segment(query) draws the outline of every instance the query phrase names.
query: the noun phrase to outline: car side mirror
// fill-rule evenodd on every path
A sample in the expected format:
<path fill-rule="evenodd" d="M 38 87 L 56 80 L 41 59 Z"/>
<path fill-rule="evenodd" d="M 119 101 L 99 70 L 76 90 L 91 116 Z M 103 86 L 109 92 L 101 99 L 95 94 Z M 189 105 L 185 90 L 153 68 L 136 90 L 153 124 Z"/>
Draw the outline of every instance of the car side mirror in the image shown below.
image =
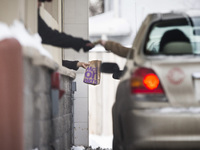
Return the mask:
<path fill-rule="evenodd" d="M 114 63 L 113 63 L 105 62 L 107 63 L 102 63 L 101 66 L 101 71 L 102 73 L 106 73 L 113 74 L 112 77 L 115 79 L 120 79 L 121 76 L 123 71 L 120 70 L 118 64 Z"/>

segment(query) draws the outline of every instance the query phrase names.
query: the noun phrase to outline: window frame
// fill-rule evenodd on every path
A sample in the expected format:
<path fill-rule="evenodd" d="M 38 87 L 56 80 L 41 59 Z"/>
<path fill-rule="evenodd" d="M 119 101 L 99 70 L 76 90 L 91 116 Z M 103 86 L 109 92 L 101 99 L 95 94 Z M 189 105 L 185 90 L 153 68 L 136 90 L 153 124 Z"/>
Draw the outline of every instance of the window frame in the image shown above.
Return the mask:
<path fill-rule="evenodd" d="M 169 21 L 175 21 L 175 22 L 180 19 L 182 19 L 186 21 L 185 23 L 187 24 L 183 25 L 185 24 L 181 25 L 177 24 L 177 27 L 173 26 L 170 25 L 170 26 L 166 26 L 167 28 L 171 26 L 173 30 L 174 27 L 175 28 L 181 29 L 179 28 L 186 26 L 184 27 L 189 27 L 190 25 L 191 29 L 188 28 L 188 31 L 191 30 L 194 30 L 195 26 L 193 22 L 192 23 L 192 18 L 189 17 L 189 16 L 185 16 L 182 18 L 174 18 L 167 20 L 158 20 L 152 23 L 149 27 L 148 31 L 146 35 L 145 42 L 143 49 L 144 55 L 149 56 L 155 55 L 153 56 L 160 55 L 175 55 L 173 54 L 167 54 L 159 53 L 158 50 L 157 51 L 158 53 L 149 53 L 147 48 L 148 46 L 148 44 L 150 40 L 150 36 L 153 30 L 156 26 L 156 24 L 160 24 L 161 22 L 161 24 Z M 159 38 L 159 41 L 156 42 L 160 43 L 160 41 L 164 32 L 163 33 Z M 183 54 L 179 53 L 181 54 L 175 54 L 178 55 L 187 55 L 183 53 L 181 53 Z M 191 36 L 187 37 L 191 40 Z M 193 53 L 195 52 L 191 53 L 191 55 L 195 54 Z M 198 17 L 199 19 L 200 21 L 200 17 Z M 200 27 L 199 25 L 199 29 L 200 31 Z M 193 36 L 195 36 L 194 34 L 193 32 Z M 200 53 L 200 49 L 199 52 L 197 53 Z M 200 33 L 199 36 L 200 38 Z M 158 48 L 159 50 L 159 45 Z M 193 46 L 192 47 L 193 49 Z"/>

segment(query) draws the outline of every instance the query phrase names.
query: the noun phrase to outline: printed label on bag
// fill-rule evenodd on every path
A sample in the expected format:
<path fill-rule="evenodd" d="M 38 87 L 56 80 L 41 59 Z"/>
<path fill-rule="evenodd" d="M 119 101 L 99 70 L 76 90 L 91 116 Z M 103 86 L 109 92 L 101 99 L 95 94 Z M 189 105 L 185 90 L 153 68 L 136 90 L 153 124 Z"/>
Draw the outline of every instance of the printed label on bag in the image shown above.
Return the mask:
<path fill-rule="evenodd" d="M 97 69 L 92 67 L 89 67 L 86 69 L 84 81 L 86 83 L 94 84 L 97 84 Z"/>

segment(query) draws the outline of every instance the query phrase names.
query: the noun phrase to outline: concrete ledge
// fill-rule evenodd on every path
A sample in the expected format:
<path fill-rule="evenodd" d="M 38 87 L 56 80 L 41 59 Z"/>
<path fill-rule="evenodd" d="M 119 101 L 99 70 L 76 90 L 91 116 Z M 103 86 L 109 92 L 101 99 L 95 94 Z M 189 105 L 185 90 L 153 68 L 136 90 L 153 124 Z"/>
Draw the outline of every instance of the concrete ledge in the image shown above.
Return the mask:
<path fill-rule="evenodd" d="M 24 59 L 23 65 L 24 71 L 23 70 L 24 86 L 24 140 L 24 149 L 28 149 L 37 148 L 41 150 L 47 150 L 55 148 L 57 150 L 69 150 L 72 144 L 73 128 L 73 111 L 72 113 L 73 106 L 73 102 L 72 81 L 76 76 L 75 71 L 64 67 L 58 64 L 52 59 L 48 55 L 45 55 L 45 51 L 42 53 L 33 48 L 27 47 L 23 47 L 23 54 L 22 58 Z M 59 88 L 51 88 L 51 82 L 52 72 L 59 72 L 60 76 L 59 81 Z M 61 97 L 59 95 L 59 89 L 65 90 L 65 94 Z M 49 148 L 51 144 L 52 148 Z"/>

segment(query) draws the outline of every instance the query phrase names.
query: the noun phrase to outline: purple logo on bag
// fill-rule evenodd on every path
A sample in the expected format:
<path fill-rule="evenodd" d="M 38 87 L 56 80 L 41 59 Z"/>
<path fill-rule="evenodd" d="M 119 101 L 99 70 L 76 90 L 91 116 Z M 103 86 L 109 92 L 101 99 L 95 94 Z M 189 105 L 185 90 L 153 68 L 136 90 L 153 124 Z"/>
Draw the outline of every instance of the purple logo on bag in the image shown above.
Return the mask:
<path fill-rule="evenodd" d="M 86 69 L 84 81 L 86 83 L 94 84 L 97 84 L 97 69 L 92 67 L 89 67 Z"/>

